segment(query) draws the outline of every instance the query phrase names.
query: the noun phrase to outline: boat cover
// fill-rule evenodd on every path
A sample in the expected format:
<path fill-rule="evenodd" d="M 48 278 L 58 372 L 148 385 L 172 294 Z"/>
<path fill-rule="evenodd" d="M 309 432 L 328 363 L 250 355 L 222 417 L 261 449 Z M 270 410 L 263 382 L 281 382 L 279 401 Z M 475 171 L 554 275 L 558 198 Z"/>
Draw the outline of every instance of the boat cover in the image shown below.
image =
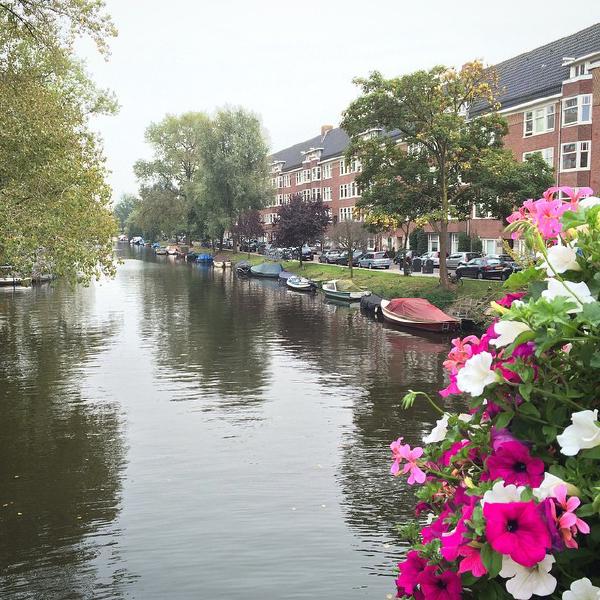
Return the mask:
<path fill-rule="evenodd" d="M 419 322 L 427 321 L 428 322 L 440 322 L 457 321 L 454 317 L 448 315 L 425 299 L 421 298 L 397 298 L 390 301 L 385 309 L 394 313 L 401 317 Z"/>
<path fill-rule="evenodd" d="M 251 268 L 252 273 L 260 276 L 271 277 L 277 277 L 280 272 L 284 270 L 281 264 L 277 263 L 262 263 Z"/>
<path fill-rule="evenodd" d="M 369 294 L 371 295 L 361 297 L 360 304 L 361 308 L 370 312 L 374 312 L 376 308 L 380 306 L 382 298 L 374 294 Z"/>

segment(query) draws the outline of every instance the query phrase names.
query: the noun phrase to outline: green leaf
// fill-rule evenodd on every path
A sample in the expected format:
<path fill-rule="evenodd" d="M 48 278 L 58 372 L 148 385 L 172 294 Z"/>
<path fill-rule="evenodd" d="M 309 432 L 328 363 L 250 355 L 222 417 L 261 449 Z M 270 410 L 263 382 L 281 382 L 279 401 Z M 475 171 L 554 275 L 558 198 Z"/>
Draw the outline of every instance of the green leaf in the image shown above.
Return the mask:
<path fill-rule="evenodd" d="M 497 417 L 495 422 L 495 426 L 500 429 L 506 428 L 514 416 L 514 412 L 510 410 L 507 410 L 500 413 Z"/>
<path fill-rule="evenodd" d="M 541 416 L 539 411 L 534 404 L 528 402 L 521 404 L 518 408 L 518 413 L 530 416 L 539 418 Z M 523 386 L 519 386 L 519 391 L 520 391 Z"/>
<path fill-rule="evenodd" d="M 488 572 L 488 577 L 491 579 L 495 578 L 499 573 L 502 567 L 502 555 L 494 551 L 488 543 L 485 543 L 481 549 L 481 559 Z"/>
<path fill-rule="evenodd" d="M 577 516 L 580 517 L 584 517 L 591 516 L 597 513 L 598 511 L 594 507 L 593 503 L 589 503 L 579 507 L 577 510 Z"/>
<path fill-rule="evenodd" d="M 600 325 L 600 302 L 593 302 L 591 303 L 584 304 L 583 309 L 578 315 L 578 319 L 589 323 L 595 327 Z"/>
<path fill-rule="evenodd" d="M 503 286 L 506 290 L 513 291 L 522 290 L 526 288 L 531 282 L 543 280 L 545 276 L 544 271 L 535 268 L 535 267 L 531 267 L 514 273 L 507 279 Z"/>
<path fill-rule="evenodd" d="M 596 460 L 600 459 L 600 446 L 596 446 L 595 448 L 585 450 L 580 454 L 583 458 Z"/>

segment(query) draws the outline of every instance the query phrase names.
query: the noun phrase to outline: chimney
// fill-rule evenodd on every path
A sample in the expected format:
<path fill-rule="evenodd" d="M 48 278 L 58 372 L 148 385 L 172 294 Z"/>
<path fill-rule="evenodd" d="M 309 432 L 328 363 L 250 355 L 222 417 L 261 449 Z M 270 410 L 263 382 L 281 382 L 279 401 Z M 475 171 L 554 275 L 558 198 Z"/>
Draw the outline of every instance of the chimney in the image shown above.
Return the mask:
<path fill-rule="evenodd" d="M 332 130 L 334 126 L 330 125 L 322 125 L 321 128 L 321 137 L 324 138 L 327 132 Z"/>

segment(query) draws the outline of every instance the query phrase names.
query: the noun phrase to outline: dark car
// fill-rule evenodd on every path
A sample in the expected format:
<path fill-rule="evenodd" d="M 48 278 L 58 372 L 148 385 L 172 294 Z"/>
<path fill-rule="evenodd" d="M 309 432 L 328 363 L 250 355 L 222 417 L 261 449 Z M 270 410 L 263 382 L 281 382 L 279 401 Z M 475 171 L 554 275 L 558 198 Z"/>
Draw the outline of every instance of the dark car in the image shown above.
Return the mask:
<path fill-rule="evenodd" d="M 522 271 L 522 266 L 517 263 L 513 257 L 507 254 L 495 254 L 493 255 L 488 255 L 484 258 L 497 259 L 502 261 L 508 264 L 513 268 L 513 272 Z"/>
<path fill-rule="evenodd" d="M 358 267 L 359 260 L 366 254 L 362 251 L 358 250 L 354 251 L 352 261 L 352 266 Z M 347 266 L 348 264 L 348 252 L 343 252 L 337 260 L 337 264 Z"/>
<path fill-rule="evenodd" d="M 466 277 L 480 279 L 487 279 L 498 278 L 504 280 L 508 278 L 513 271 L 513 269 L 510 264 L 495 258 L 483 257 L 485 258 L 475 258 L 469 261 L 465 264 L 460 264 L 456 269 L 456 275 L 459 277 Z"/>
<path fill-rule="evenodd" d="M 453 269 L 457 268 L 460 264 L 464 264 L 468 263 L 472 259 L 481 257 L 481 253 L 473 252 L 457 252 L 451 254 L 446 260 L 446 264 L 449 269 Z M 497 258 L 495 257 L 487 257 L 490 258 Z"/>
<path fill-rule="evenodd" d="M 302 246 L 302 260 L 307 261 L 313 261 L 313 254 L 312 249 L 308 246 Z M 297 260 L 299 260 L 299 252 L 298 248 L 294 248 L 292 252 L 292 257 Z"/>

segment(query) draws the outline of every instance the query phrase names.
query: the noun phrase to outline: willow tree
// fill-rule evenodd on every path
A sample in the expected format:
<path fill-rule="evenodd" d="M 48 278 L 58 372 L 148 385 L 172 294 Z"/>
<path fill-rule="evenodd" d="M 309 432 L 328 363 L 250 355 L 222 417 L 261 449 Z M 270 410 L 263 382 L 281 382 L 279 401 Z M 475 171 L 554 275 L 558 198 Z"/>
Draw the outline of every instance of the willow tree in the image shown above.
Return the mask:
<path fill-rule="evenodd" d="M 115 33 L 109 20 L 102 12 L 103 3 L 80 0 L 67 0 L 42 2 L 13 0 L 0 3 L 0 177 L 0 264 L 11 264 L 16 271 L 29 275 L 36 267 L 52 270 L 55 274 L 86 279 L 98 274 L 114 272 L 111 238 L 116 231 L 116 224 L 110 209 L 110 189 L 106 182 L 106 171 L 99 141 L 89 128 L 89 116 L 114 112 L 116 105 L 110 94 L 96 88 L 71 54 L 73 39 L 80 34 L 89 34 L 104 52 L 106 37 Z"/>
<path fill-rule="evenodd" d="M 448 250 L 448 223 L 450 218 L 467 216 L 474 202 L 478 200 L 471 176 L 477 164 L 484 156 L 501 150 L 502 139 L 508 130 L 505 121 L 492 111 L 473 119 L 466 118 L 468 109 L 475 104 L 484 104 L 493 109 L 497 107 L 497 82 L 495 73 L 478 62 L 471 62 L 456 70 L 440 66 L 427 71 L 419 71 L 399 78 L 387 79 L 375 71 L 369 78 L 356 80 L 363 94 L 348 107 L 341 126 L 354 138 L 349 153 L 367 163 L 366 150 L 374 144 L 362 134 L 370 130 L 382 129 L 388 132 L 396 131 L 401 141 L 397 143 L 388 136 L 384 153 L 380 155 L 380 175 L 395 179 L 404 200 L 422 207 L 424 215 L 439 235 L 441 256 L 445 256 Z M 440 260 L 440 281 L 443 286 L 448 287 L 448 276 L 445 260 Z M 359 176 L 359 183 L 365 190 L 370 182 Z"/>

